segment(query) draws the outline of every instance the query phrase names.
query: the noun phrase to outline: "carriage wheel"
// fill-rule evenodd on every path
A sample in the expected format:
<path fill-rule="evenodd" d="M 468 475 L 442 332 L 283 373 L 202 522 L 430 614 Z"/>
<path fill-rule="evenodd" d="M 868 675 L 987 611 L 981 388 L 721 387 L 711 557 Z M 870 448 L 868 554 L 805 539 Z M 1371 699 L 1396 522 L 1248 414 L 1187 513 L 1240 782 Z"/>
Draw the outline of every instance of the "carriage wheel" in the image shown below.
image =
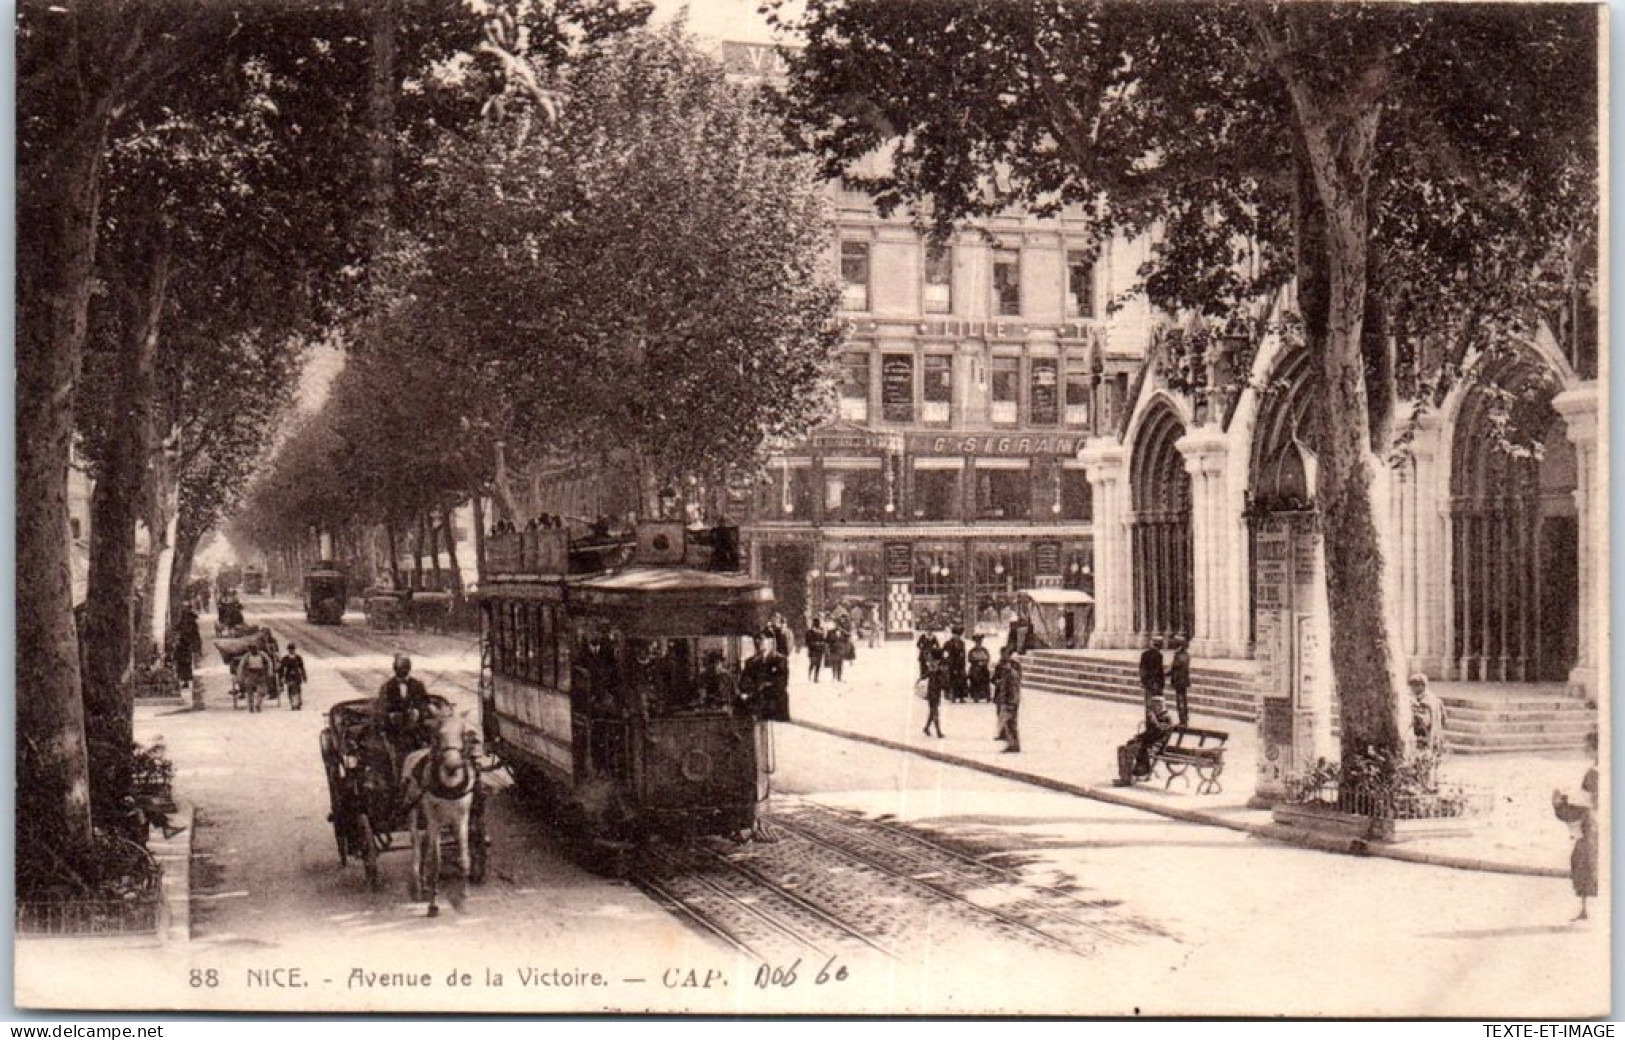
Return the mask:
<path fill-rule="evenodd" d="M 470 864 L 469 883 L 481 884 L 486 880 L 488 861 L 488 839 L 484 822 L 483 793 L 476 791 L 469 824 Z"/>
<path fill-rule="evenodd" d="M 376 891 L 380 888 L 380 877 L 378 863 L 379 852 L 373 828 L 367 813 L 361 812 L 358 816 L 356 828 L 362 846 L 361 851 L 367 881 L 370 888 Z"/>
<path fill-rule="evenodd" d="M 330 795 L 330 810 L 329 819 L 333 826 L 340 866 L 346 866 L 348 859 L 346 818 L 341 806 L 342 777 L 340 771 L 337 751 L 331 732 L 324 730 L 320 736 L 320 747 Z"/>

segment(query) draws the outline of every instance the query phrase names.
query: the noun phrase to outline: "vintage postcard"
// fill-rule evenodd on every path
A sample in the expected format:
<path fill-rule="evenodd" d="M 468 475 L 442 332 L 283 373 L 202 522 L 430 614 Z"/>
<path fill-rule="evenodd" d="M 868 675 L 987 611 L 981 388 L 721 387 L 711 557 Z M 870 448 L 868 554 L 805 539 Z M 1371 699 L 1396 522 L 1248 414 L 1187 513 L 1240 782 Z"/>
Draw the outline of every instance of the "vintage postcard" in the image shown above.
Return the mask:
<path fill-rule="evenodd" d="M 22 2 L 18 14 L 16 1006 L 61 1011 L 1586 1018 L 1610 1013 L 1606 246 L 1606 8 L 1589 4 L 998 3 L 849 0 L 382 0 L 366 5 Z"/>

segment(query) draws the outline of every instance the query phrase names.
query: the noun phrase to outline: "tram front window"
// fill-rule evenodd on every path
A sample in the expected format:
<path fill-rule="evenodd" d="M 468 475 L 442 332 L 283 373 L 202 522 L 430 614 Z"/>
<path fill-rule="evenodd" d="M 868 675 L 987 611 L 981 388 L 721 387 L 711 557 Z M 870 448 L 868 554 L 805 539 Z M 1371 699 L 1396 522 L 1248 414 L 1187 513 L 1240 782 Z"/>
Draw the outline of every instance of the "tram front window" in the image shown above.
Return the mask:
<path fill-rule="evenodd" d="M 626 707 L 633 713 L 655 717 L 706 710 L 729 710 L 734 703 L 739 673 L 738 640 L 721 637 L 688 637 L 664 639 L 633 639 L 627 645 L 622 674 Z"/>

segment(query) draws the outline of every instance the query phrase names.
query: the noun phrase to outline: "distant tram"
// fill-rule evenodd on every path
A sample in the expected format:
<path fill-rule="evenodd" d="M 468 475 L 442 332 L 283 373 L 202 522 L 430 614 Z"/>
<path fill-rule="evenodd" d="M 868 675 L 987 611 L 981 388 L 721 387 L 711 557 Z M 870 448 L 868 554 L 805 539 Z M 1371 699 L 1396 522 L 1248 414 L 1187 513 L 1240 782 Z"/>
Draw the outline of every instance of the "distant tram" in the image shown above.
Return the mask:
<path fill-rule="evenodd" d="M 305 574 L 303 585 L 304 605 L 306 620 L 312 624 L 340 625 L 346 609 L 348 588 L 346 575 L 332 561 L 321 561 Z"/>
<path fill-rule="evenodd" d="M 242 570 L 242 591 L 247 594 L 258 595 L 263 593 L 265 589 L 265 570 L 257 565 L 250 565 Z"/>
<path fill-rule="evenodd" d="M 519 784 L 555 800 L 600 851 L 623 852 L 651 835 L 745 837 L 754 829 L 758 803 L 766 796 L 769 749 L 740 679 L 742 663 L 753 653 L 752 637 L 764 629 L 774 608 L 771 589 L 760 581 L 714 568 L 738 567 L 737 540 L 732 527 L 698 532 L 670 523 L 644 523 L 633 537 L 602 536 L 571 545 L 565 530 L 546 529 L 493 536 L 486 545 L 487 578 L 477 596 L 483 615 L 482 714 L 487 745 L 510 765 Z"/>

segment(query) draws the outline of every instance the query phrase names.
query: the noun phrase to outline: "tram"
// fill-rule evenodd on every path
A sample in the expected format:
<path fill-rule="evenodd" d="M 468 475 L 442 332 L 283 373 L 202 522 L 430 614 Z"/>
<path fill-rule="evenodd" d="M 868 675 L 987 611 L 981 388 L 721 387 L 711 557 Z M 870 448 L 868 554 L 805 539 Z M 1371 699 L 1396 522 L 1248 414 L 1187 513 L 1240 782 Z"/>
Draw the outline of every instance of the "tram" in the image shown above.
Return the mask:
<path fill-rule="evenodd" d="M 483 625 L 481 701 L 487 747 L 511 767 L 517 783 L 566 809 L 565 817 L 601 853 L 623 853 L 652 835 L 748 837 L 755 825 L 758 804 L 766 797 L 771 754 L 765 729 L 740 687 L 741 668 L 773 611 L 771 587 L 728 569 L 738 567 L 737 536 L 732 527 L 695 532 L 673 523 L 643 523 L 632 533 L 572 541 L 562 528 L 493 535 L 486 545 L 487 577 L 477 594 Z"/>
<path fill-rule="evenodd" d="M 319 562 L 305 574 L 303 585 L 304 608 L 307 621 L 314 624 L 340 625 L 347 606 L 347 577 L 331 560 Z"/>

